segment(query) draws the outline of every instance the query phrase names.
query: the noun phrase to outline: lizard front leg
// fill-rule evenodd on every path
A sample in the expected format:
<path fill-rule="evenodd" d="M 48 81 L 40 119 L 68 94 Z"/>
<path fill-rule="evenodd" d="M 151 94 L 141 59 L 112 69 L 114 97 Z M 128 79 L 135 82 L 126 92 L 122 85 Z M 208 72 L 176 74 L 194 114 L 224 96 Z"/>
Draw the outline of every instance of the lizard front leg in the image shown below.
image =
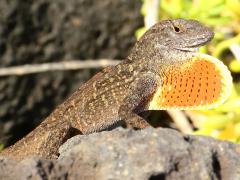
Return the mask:
<path fill-rule="evenodd" d="M 147 103 L 155 91 L 157 87 L 159 79 L 161 79 L 156 74 L 149 72 L 143 72 L 133 83 L 133 84 L 130 88 L 130 92 L 128 96 L 124 99 L 122 105 L 120 106 L 119 113 L 119 117 L 125 122 L 127 127 L 142 129 L 147 127 L 150 126 L 148 122 L 137 114 L 145 110 L 145 107 Z"/>

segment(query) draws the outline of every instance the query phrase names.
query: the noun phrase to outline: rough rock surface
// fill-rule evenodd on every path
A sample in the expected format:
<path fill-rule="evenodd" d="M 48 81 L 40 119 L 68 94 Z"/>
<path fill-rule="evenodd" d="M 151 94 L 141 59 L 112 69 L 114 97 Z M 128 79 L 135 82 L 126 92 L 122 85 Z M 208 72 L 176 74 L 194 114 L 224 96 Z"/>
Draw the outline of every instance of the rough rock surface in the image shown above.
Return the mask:
<path fill-rule="evenodd" d="M 37 0 L 33 1 L 29 0 L 0 0 L 0 67 L 9 66 L 49 62 L 55 62 L 64 60 L 79 59 L 113 58 L 120 59 L 125 58 L 136 39 L 134 34 L 136 30 L 143 25 L 142 16 L 140 15 L 141 1 L 137 0 L 58 0 Z M 6 146 L 14 142 L 32 129 L 60 103 L 83 83 L 92 76 L 92 70 L 80 70 L 75 72 L 71 71 L 43 73 L 18 77 L 0 77 L 0 100 L 1 104 L 0 113 L 0 139 Z"/>
<path fill-rule="evenodd" d="M 156 129 L 151 128 L 139 131 L 119 129 L 108 132 L 95 133 L 95 134 L 74 137 L 66 142 L 60 149 L 60 156 L 58 160 L 45 160 L 37 158 L 32 158 L 24 160 L 18 163 L 12 160 L 2 158 L 0 161 L 0 178 L 5 179 L 99 179 L 146 179 L 153 180 L 157 179 L 170 180 L 206 180 L 211 179 L 234 180 L 240 179 L 240 146 L 227 142 L 216 140 L 212 138 L 200 136 L 183 136 L 176 131 L 162 128 Z"/>

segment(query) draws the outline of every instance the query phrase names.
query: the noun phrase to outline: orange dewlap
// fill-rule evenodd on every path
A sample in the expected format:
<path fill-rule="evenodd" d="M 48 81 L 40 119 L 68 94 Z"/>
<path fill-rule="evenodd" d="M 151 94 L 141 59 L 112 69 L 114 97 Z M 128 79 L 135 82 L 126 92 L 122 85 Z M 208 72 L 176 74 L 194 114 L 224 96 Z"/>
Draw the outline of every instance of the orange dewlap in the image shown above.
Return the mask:
<path fill-rule="evenodd" d="M 212 108 L 222 103 L 227 99 L 231 92 L 232 80 L 230 73 L 227 68 L 222 62 L 215 58 L 206 54 L 196 53 L 196 56 L 192 60 L 187 63 L 183 65 L 176 66 L 166 69 L 164 78 L 162 84 L 162 86 L 158 88 L 151 101 L 149 105 L 149 110 L 174 109 L 207 109 Z"/>

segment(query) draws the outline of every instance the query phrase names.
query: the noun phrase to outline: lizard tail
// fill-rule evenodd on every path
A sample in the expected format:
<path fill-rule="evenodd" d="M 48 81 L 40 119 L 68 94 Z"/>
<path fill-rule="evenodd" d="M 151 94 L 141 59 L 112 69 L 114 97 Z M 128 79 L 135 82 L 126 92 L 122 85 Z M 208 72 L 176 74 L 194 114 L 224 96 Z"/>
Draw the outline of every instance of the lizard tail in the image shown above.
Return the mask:
<path fill-rule="evenodd" d="M 43 157 L 47 159 L 52 159 L 57 157 L 58 155 L 58 150 L 60 146 L 68 137 L 69 136 L 71 127 L 69 122 L 65 121 L 59 121 L 59 119 L 55 119 L 54 112 L 50 115 L 50 116 L 45 119 L 37 128 L 19 141 L 13 145 L 3 150 L 0 154 L 0 156 L 6 156 L 12 158 L 16 160 L 21 160 L 29 156 L 30 156 L 34 155 Z"/>

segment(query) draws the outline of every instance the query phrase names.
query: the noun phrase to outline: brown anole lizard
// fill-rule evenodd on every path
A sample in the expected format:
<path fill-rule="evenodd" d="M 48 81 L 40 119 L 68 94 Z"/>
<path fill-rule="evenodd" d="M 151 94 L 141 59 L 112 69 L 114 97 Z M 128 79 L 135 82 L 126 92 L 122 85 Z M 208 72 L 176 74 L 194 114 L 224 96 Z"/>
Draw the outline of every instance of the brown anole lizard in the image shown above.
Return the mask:
<path fill-rule="evenodd" d="M 175 19 L 162 21 L 150 28 L 140 39 L 135 45 L 127 58 L 117 65 L 113 67 L 109 67 L 104 69 L 83 85 L 71 96 L 54 110 L 38 127 L 25 137 L 10 147 L 4 150 L 1 155 L 11 157 L 15 159 L 22 159 L 31 155 L 38 155 L 47 158 L 53 158 L 57 157 L 59 146 L 69 137 L 72 132 L 87 134 L 107 129 L 120 122 L 124 122 L 129 127 L 133 127 L 142 129 L 150 125 L 145 120 L 137 115 L 141 112 L 151 109 L 167 109 L 175 106 L 181 109 L 217 102 L 221 97 L 224 88 L 221 81 L 215 77 L 222 75 L 221 68 L 217 69 L 215 74 L 210 74 L 216 69 L 215 64 L 210 61 L 210 65 L 202 63 L 202 60 L 193 61 L 198 48 L 211 40 L 213 36 L 213 32 L 207 27 L 194 20 Z M 202 96 L 200 84 L 202 78 L 209 76 L 206 81 L 210 87 L 217 83 L 215 89 L 211 92 L 216 98 L 208 98 Z M 198 79 L 200 75 L 196 75 L 191 69 L 205 73 L 201 79 Z M 216 93 L 217 85 L 219 85 L 219 92 Z M 205 71 L 207 66 L 211 69 Z M 196 69 L 203 66 L 202 70 Z M 199 82 L 195 83 L 197 77 Z M 208 82 L 209 78 L 214 80 Z M 192 86 L 188 88 L 188 83 Z M 195 65 L 196 68 L 190 68 Z M 180 87 L 185 86 L 185 89 Z M 196 64 L 193 62 L 200 62 Z"/>

